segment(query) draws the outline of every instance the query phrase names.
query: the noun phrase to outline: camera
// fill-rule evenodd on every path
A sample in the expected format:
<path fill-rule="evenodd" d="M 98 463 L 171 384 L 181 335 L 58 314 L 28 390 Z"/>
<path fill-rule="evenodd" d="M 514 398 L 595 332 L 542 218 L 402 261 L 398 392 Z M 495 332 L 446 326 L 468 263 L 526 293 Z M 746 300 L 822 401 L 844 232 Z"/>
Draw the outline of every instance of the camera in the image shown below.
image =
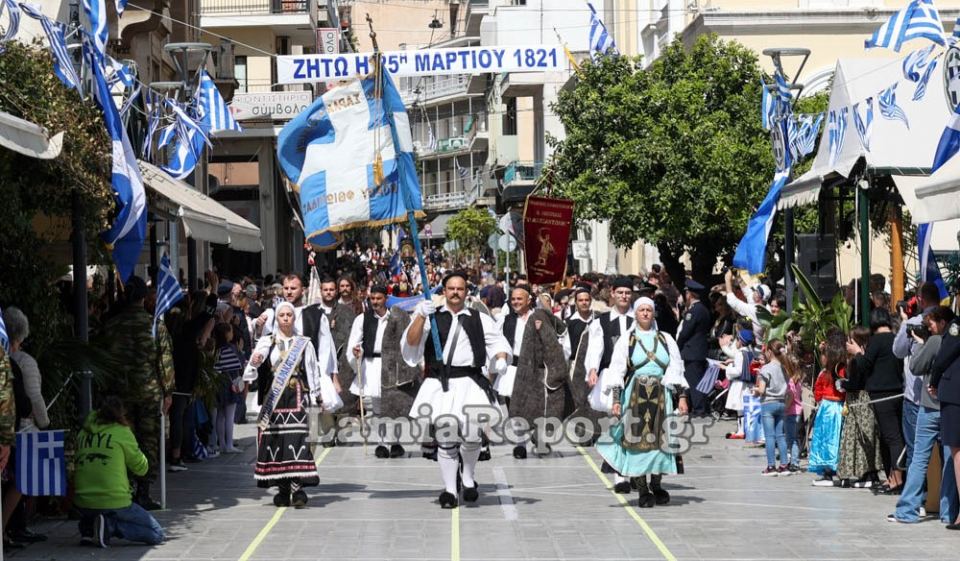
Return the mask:
<path fill-rule="evenodd" d="M 925 340 L 929 338 L 931 334 L 928 327 L 925 325 L 921 324 L 919 325 L 908 325 L 906 329 L 908 335 L 913 336 L 915 335 Z"/>

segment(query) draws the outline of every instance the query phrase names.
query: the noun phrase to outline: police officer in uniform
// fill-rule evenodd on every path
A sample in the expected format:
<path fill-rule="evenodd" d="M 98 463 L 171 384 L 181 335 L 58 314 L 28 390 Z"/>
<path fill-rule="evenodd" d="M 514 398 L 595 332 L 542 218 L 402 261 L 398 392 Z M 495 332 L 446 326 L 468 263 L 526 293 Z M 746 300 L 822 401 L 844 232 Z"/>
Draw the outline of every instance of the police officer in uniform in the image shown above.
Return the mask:
<path fill-rule="evenodd" d="M 933 365 L 928 391 L 940 401 L 940 438 L 943 446 L 949 447 L 950 460 L 953 464 L 955 477 L 960 481 L 960 447 L 960 316 L 952 321 L 943 337 L 940 349 Z M 960 516 L 945 528 L 960 531 Z"/>
<path fill-rule="evenodd" d="M 712 319 L 709 309 L 700 301 L 705 290 L 705 286 L 689 278 L 685 284 L 686 311 L 677 337 L 677 341 L 684 364 L 684 374 L 690 388 L 691 416 L 707 416 L 707 395 L 695 389 L 706 371 L 709 333 L 712 324 Z"/>

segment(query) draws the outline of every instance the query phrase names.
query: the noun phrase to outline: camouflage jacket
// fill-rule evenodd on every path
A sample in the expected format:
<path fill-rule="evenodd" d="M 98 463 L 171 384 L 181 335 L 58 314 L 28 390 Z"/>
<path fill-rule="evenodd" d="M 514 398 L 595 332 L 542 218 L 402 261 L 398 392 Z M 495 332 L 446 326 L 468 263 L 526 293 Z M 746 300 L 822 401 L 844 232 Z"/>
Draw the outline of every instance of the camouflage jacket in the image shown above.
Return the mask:
<path fill-rule="evenodd" d="M 157 322 L 156 336 L 154 340 L 157 356 L 156 365 L 157 381 L 164 396 L 168 396 L 172 394 L 175 384 L 175 376 L 172 347 L 173 348 L 172 338 L 166 327 L 165 322 L 162 320 Z"/>
<path fill-rule="evenodd" d="M 12 445 L 14 441 L 16 418 L 15 403 L 13 387 L 13 375 L 10 358 L 0 349 L 0 383 L 0 445 Z"/>
<path fill-rule="evenodd" d="M 141 307 L 129 306 L 105 322 L 104 329 L 108 342 L 108 350 L 124 367 L 118 374 L 114 390 L 128 403 L 159 403 L 162 399 L 163 393 L 160 383 L 161 377 L 158 373 L 158 346 L 151 335 L 153 318 Z"/>

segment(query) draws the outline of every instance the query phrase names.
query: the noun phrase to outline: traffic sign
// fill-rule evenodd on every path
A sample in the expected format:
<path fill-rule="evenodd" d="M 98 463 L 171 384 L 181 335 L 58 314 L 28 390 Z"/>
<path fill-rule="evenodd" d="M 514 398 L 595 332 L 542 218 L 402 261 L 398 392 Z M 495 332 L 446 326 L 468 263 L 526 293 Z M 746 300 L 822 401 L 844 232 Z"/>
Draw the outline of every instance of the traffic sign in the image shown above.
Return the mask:
<path fill-rule="evenodd" d="M 424 233 L 426 237 L 431 237 L 432 235 L 432 227 L 430 223 L 427 223 L 424 227 Z"/>
<path fill-rule="evenodd" d="M 511 252 L 517 249 L 517 241 L 515 237 L 509 234 L 501 236 L 499 240 L 498 245 L 501 250 L 505 252 Z"/>
<path fill-rule="evenodd" d="M 496 250 L 498 247 L 498 243 L 501 236 L 494 232 L 488 238 L 487 243 L 488 247 L 492 250 Z"/>

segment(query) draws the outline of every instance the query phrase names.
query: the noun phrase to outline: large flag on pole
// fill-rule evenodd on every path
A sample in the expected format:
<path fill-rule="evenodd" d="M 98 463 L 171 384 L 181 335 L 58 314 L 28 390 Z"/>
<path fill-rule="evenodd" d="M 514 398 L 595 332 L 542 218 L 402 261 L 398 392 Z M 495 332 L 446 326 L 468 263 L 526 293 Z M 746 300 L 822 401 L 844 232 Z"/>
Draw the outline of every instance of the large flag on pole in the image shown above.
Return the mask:
<path fill-rule="evenodd" d="M 918 224 L 917 236 L 918 248 L 920 281 L 932 283 L 938 287 L 941 300 L 945 299 L 949 294 L 943 279 L 934 253 L 931 246 L 933 223 Z"/>
<path fill-rule="evenodd" d="M 887 48 L 899 52 L 903 43 L 913 39 L 928 39 L 940 45 L 945 45 L 945 39 L 943 27 L 938 11 L 934 6 L 932 0 L 913 0 L 910 4 L 892 15 L 889 20 L 876 30 L 871 38 L 865 41 L 865 49 L 880 47 Z"/>
<path fill-rule="evenodd" d="M 789 177 L 790 169 L 788 168 L 777 172 L 767 195 L 749 221 L 747 229 L 736 250 L 732 263 L 738 268 L 747 270 L 751 274 L 758 274 L 764 271 L 766 258 L 766 246 L 776 213 L 776 207 L 781 192 Z"/>
<path fill-rule="evenodd" d="M 284 127 L 279 134 L 277 153 L 281 168 L 299 194 L 305 235 L 311 243 L 325 233 L 341 231 L 360 226 L 378 226 L 407 220 L 407 198 L 412 210 L 422 215 L 422 200 L 413 157 L 413 146 L 407 114 L 397 89 L 388 75 L 384 75 L 379 88 L 374 74 L 329 91 Z"/>
<path fill-rule="evenodd" d="M 97 52 L 93 51 L 87 42 L 84 47 L 92 71 L 94 97 L 104 116 L 104 121 L 111 140 L 112 152 L 112 184 L 117 210 L 112 225 L 102 236 L 110 249 L 121 279 L 124 283 L 133 272 L 135 266 L 138 262 L 146 234 L 146 197 L 138 163 L 103 72 L 104 58 Z"/>
<path fill-rule="evenodd" d="M 619 54 L 613 37 L 608 31 L 592 4 L 588 2 L 587 4 L 590 10 L 590 20 L 589 47 L 591 55 L 595 57 L 607 54 L 611 54 L 615 55 Z"/>

